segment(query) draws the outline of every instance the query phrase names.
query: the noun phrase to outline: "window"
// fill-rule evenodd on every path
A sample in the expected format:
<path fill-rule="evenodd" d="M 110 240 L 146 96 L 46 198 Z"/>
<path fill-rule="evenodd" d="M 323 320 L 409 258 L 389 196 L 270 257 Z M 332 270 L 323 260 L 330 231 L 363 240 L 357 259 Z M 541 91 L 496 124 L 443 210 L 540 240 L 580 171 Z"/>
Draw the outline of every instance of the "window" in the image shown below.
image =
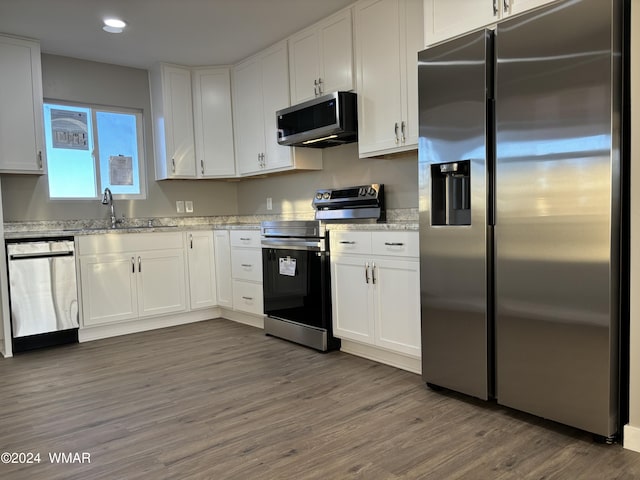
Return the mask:
<path fill-rule="evenodd" d="M 44 103 L 45 136 L 48 168 L 49 196 L 54 199 L 101 199 L 101 194 L 108 186 L 115 198 L 138 199 L 146 198 L 144 169 L 142 129 L 142 114 L 138 111 L 125 109 L 63 104 Z"/>

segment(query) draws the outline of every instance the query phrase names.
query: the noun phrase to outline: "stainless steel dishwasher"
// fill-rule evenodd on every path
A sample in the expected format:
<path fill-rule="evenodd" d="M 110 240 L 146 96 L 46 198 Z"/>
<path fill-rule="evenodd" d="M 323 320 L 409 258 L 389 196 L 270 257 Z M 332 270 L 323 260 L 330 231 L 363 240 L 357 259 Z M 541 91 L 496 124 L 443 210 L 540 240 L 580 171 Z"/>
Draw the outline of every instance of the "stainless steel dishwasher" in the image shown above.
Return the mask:
<path fill-rule="evenodd" d="M 73 238 L 61 239 L 21 240 L 7 242 L 7 249 L 12 336 L 12 343 L 14 352 L 78 341 L 79 313 Z"/>

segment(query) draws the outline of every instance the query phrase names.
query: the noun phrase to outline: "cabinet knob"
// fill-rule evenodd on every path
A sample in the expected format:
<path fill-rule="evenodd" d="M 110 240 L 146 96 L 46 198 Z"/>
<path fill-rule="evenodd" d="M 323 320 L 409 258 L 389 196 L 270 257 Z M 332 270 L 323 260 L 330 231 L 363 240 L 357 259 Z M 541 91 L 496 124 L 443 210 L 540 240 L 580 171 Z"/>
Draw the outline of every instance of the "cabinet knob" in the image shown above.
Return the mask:
<path fill-rule="evenodd" d="M 499 0 L 493 0 L 493 15 L 496 16 L 497 16 L 498 12 L 498 6 L 497 1 Z"/>
<path fill-rule="evenodd" d="M 509 0 L 504 0 L 503 3 L 503 5 L 504 13 L 508 13 L 510 9 L 509 2 Z"/>
<path fill-rule="evenodd" d="M 44 168 L 43 167 L 43 161 L 42 150 L 38 151 L 38 164 L 40 169 Z"/>
<path fill-rule="evenodd" d="M 175 173 L 176 169 L 175 164 L 175 160 L 176 159 L 172 158 L 172 173 Z"/>
<path fill-rule="evenodd" d="M 399 142 L 399 136 L 398 134 L 399 126 L 397 122 L 394 124 L 394 128 L 395 142 L 397 145 Z"/>
<path fill-rule="evenodd" d="M 401 123 L 401 139 L 402 143 L 405 143 L 406 139 L 406 133 L 405 135 L 406 127 L 406 123 L 407 122 L 403 121 Z"/>
<path fill-rule="evenodd" d="M 204 162 L 202 158 L 200 162 L 201 164 L 201 174 L 204 175 L 205 173 L 204 166 Z"/>

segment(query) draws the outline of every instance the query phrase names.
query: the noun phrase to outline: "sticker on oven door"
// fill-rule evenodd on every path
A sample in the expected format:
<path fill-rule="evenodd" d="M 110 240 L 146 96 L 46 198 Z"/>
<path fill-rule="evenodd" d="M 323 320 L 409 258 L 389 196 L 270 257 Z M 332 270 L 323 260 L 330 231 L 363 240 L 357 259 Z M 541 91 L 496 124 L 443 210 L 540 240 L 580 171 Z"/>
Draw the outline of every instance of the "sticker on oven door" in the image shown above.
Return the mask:
<path fill-rule="evenodd" d="M 291 276 L 295 276 L 296 272 L 296 264 L 297 260 L 288 256 L 285 258 L 279 258 L 279 273 L 282 275 Z"/>

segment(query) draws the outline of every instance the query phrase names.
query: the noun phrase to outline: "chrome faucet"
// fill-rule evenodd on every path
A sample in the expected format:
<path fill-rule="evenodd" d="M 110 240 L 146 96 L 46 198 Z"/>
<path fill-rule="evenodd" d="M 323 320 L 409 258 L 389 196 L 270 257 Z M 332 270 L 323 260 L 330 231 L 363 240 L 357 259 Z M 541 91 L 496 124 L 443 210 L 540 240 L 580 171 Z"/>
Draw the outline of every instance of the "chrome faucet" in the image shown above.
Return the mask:
<path fill-rule="evenodd" d="M 117 222 L 115 211 L 113 203 L 113 199 L 111 190 L 107 187 L 104 191 L 102 200 L 101 204 L 110 206 L 110 212 L 111 228 L 114 229 L 116 228 Z"/>

